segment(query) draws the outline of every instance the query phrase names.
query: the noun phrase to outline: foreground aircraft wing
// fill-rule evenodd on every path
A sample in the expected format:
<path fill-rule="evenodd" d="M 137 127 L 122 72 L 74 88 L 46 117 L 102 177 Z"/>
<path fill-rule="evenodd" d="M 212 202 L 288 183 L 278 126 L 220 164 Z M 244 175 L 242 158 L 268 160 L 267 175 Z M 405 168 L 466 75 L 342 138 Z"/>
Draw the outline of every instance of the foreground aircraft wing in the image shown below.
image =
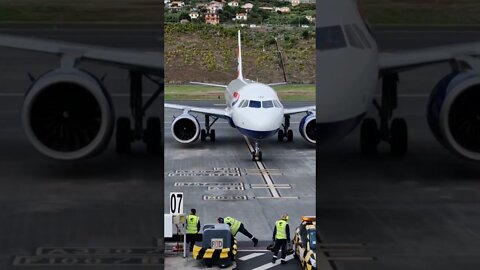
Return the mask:
<path fill-rule="evenodd" d="M 163 55 L 158 52 L 140 52 L 127 50 L 123 50 L 97 46 L 93 46 L 73 43 L 61 42 L 40 39 L 20 37 L 0 34 L 0 47 L 4 47 L 38 52 L 47 53 L 76 60 L 89 60 L 113 65 L 131 70 L 135 70 L 155 75 L 161 75 L 163 72 Z"/>
<path fill-rule="evenodd" d="M 477 43 L 469 43 L 439 47 L 420 49 L 406 52 L 391 54 L 380 54 L 379 63 L 380 74 L 394 73 L 409 70 L 414 68 L 438 63 L 447 62 L 464 57 L 479 56 L 480 54 L 480 43 L 476 42 Z"/>
<path fill-rule="evenodd" d="M 189 112 L 193 112 L 208 115 L 224 118 L 230 117 L 230 116 L 225 109 L 207 108 L 191 106 L 182 105 L 166 103 L 164 105 L 165 108 L 169 108 L 181 110 Z"/>
<path fill-rule="evenodd" d="M 316 110 L 316 106 L 304 106 L 306 107 L 289 108 L 285 108 L 284 111 L 284 115 L 291 115 L 300 113 L 304 113 L 315 112 Z"/>

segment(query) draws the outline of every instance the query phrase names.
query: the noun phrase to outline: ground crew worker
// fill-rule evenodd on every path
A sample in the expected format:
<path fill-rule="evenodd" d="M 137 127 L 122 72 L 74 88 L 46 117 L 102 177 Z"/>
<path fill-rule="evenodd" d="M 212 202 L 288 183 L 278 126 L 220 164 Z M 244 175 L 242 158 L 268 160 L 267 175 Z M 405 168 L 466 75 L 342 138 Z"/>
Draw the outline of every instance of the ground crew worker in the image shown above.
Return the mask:
<path fill-rule="evenodd" d="M 276 262 L 279 250 L 282 248 L 281 259 L 281 264 L 285 264 L 288 262 L 284 259 L 286 258 L 287 250 L 287 244 L 290 243 L 290 231 L 288 221 L 288 214 L 283 214 L 280 220 L 276 221 L 273 234 L 273 240 L 275 243 L 273 249 L 273 256 L 272 263 Z"/>
<path fill-rule="evenodd" d="M 233 237 L 235 237 L 238 231 L 239 232 L 251 239 L 254 245 L 254 247 L 256 247 L 258 243 L 258 239 L 254 237 L 251 233 L 247 231 L 242 222 L 231 217 L 226 217 L 224 218 L 220 217 L 217 219 L 219 223 L 224 223 L 229 225 Z"/>
<path fill-rule="evenodd" d="M 190 244 L 190 248 L 189 249 L 191 253 L 195 244 L 196 239 L 200 230 L 200 219 L 196 214 L 196 209 L 191 209 L 191 213 L 187 216 L 186 221 L 187 224 L 186 229 L 186 234 L 187 240 Z"/>

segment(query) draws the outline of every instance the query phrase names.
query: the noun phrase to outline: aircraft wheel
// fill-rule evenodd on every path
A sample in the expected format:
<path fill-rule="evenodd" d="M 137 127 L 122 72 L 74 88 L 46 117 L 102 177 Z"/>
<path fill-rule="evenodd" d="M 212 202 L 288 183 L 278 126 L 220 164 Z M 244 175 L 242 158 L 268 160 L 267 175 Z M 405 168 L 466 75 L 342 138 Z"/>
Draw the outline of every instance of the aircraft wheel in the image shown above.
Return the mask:
<path fill-rule="evenodd" d="M 205 129 L 202 129 L 201 131 L 200 138 L 203 143 L 206 139 L 206 133 Z"/>
<path fill-rule="evenodd" d="M 284 134 L 283 130 L 279 130 L 278 133 L 278 142 L 283 142 Z"/>
<path fill-rule="evenodd" d="M 127 117 L 120 117 L 117 119 L 116 128 L 116 152 L 119 154 L 127 154 L 131 152 L 132 132 L 131 128 L 130 119 Z"/>
<path fill-rule="evenodd" d="M 287 135 L 287 140 L 288 142 L 292 142 L 293 140 L 293 132 L 290 128 L 290 130 L 288 130 Z"/>
<path fill-rule="evenodd" d="M 258 161 L 262 161 L 262 153 L 260 150 L 258 153 L 257 159 Z"/>
<path fill-rule="evenodd" d="M 391 152 L 392 154 L 400 156 L 405 155 L 408 149 L 408 129 L 406 121 L 403 119 L 397 119 L 399 118 L 392 120 L 390 131 L 391 136 L 390 137 L 390 144 Z"/>
<path fill-rule="evenodd" d="M 213 129 L 211 130 L 210 131 L 210 138 L 211 142 L 215 142 L 216 138 L 215 130 Z"/>
<path fill-rule="evenodd" d="M 375 120 L 371 118 L 368 118 L 363 121 L 361 129 L 360 144 L 361 142 L 361 150 L 362 154 L 367 155 L 375 154 L 377 151 L 377 147 L 380 140 L 379 135 L 377 124 Z"/>
<path fill-rule="evenodd" d="M 147 124 L 146 129 L 144 133 L 144 141 L 146 144 L 146 148 L 148 153 L 154 154 L 158 154 L 160 152 L 161 148 L 161 123 L 160 118 L 156 117 L 151 117 L 147 119 Z"/>

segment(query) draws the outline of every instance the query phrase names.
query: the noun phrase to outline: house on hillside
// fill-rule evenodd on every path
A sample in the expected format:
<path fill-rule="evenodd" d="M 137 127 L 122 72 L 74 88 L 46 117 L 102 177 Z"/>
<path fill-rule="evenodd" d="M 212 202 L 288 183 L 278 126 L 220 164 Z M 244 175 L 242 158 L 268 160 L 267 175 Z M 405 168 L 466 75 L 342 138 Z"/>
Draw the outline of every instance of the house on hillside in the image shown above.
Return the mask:
<path fill-rule="evenodd" d="M 223 3 L 216 1 L 212 1 L 207 5 L 207 9 L 209 13 L 216 13 L 220 10 L 223 10 Z"/>
<path fill-rule="evenodd" d="M 239 7 L 239 2 L 235 0 L 228 2 L 228 4 L 227 5 L 231 7 Z"/>
<path fill-rule="evenodd" d="M 316 18 L 314 17 L 316 16 L 306 15 L 305 18 L 311 23 L 315 23 Z"/>
<path fill-rule="evenodd" d="M 214 13 L 209 13 L 205 15 L 205 22 L 206 24 L 217 25 L 220 23 L 220 19 L 218 14 Z"/>
<path fill-rule="evenodd" d="M 246 12 L 248 12 L 252 10 L 254 6 L 252 3 L 247 3 L 243 5 L 242 4 L 241 8 L 246 10 Z"/>
<path fill-rule="evenodd" d="M 174 10 L 178 10 L 182 9 L 185 5 L 186 4 L 182 1 L 173 1 L 169 3 L 168 8 Z"/>
<path fill-rule="evenodd" d="M 276 12 L 281 13 L 289 13 L 291 11 L 289 7 L 277 7 L 273 10 Z"/>
<path fill-rule="evenodd" d="M 237 13 L 235 19 L 237 21 L 244 20 L 245 22 L 248 18 L 248 17 L 247 13 Z"/>
<path fill-rule="evenodd" d="M 191 19 L 191 20 L 195 20 L 199 18 L 200 15 L 198 11 L 191 11 L 189 14 L 189 15 Z"/>

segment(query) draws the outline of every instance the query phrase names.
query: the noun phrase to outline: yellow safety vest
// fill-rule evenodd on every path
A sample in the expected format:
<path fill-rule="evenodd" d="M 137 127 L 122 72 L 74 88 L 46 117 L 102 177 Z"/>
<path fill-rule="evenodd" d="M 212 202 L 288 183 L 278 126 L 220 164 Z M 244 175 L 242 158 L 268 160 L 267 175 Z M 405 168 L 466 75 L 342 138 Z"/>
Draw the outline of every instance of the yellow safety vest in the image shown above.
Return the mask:
<path fill-rule="evenodd" d="M 225 216 L 224 221 L 225 224 L 229 223 L 231 224 L 230 227 L 231 232 L 233 235 L 234 236 L 236 235 L 240 227 L 241 223 L 240 221 L 235 219 L 231 217 L 226 217 Z"/>
<path fill-rule="evenodd" d="M 186 233 L 189 234 L 194 234 L 198 233 L 198 230 L 197 225 L 199 221 L 199 217 L 195 215 L 191 214 L 187 216 L 187 222 Z"/>
<path fill-rule="evenodd" d="M 286 228 L 286 227 L 288 223 L 284 220 L 280 220 L 276 221 L 276 234 L 275 238 L 278 239 L 287 239 Z"/>

